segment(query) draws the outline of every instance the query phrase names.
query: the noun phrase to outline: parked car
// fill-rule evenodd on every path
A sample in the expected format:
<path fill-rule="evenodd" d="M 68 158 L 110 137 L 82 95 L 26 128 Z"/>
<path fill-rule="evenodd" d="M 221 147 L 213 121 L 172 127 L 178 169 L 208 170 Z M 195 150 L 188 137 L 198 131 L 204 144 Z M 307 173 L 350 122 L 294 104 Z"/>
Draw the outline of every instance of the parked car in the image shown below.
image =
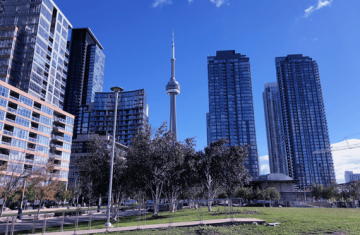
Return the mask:
<path fill-rule="evenodd" d="M 137 204 L 137 201 L 133 199 L 128 199 L 130 200 L 125 200 L 122 204 L 122 205 L 127 206 L 134 205 L 132 204 Z"/>

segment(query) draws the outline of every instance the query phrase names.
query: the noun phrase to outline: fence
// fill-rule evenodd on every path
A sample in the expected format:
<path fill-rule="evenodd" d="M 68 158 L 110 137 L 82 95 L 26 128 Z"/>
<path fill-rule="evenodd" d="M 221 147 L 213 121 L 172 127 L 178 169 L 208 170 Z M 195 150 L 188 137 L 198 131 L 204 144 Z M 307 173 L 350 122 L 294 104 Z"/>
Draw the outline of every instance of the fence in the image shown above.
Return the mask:
<path fill-rule="evenodd" d="M 107 209 L 90 209 L 83 208 L 72 210 L 35 213 L 36 214 L 24 214 L 21 221 L 17 221 L 17 216 L 4 216 L 1 218 L 0 231 L 5 231 L 5 235 L 12 235 L 16 232 L 22 231 L 29 234 L 52 232 L 74 231 L 74 235 L 78 230 L 107 229 L 104 226 L 107 216 Z M 202 224 L 204 217 L 204 212 L 203 208 L 210 205 L 218 210 L 211 212 L 218 217 L 223 216 L 233 222 L 234 216 L 234 208 L 242 206 L 242 198 L 232 198 L 230 199 L 198 200 L 190 201 L 179 201 L 175 203 L 165 203 L 141 205 L 123 206 L 118 205 L 112 207 L 110 211 L 113 225 L 115 228 L 124 227 L 125 223 L 132 226 L 137 226 L 138 230 L 142 225 L 153 224 L 146 221 L 156 206 L 161 214 L 160 219 L 167 218 L 168 228 L 172 227 L 174 215 L 171 211 L 172 207 L 179 211 L 186 208 L 197 208 L 197 221 Z M 131 222 L 126 221 L 130 216 L 133 216 Z"/>

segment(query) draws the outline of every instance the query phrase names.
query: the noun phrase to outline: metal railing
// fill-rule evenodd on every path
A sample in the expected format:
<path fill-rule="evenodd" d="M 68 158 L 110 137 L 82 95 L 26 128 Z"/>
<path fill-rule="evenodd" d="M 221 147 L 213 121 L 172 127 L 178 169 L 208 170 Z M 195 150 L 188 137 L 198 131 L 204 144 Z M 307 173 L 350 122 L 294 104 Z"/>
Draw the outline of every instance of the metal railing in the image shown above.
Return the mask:
<path fill-rule="evenodd" d="M 66 57 L 65 56 L 65 60 L 68 64 L 69 63 L 69 59 Z"/>
<path fill-rule="evenodd" d="M 69 54 L 70 54 L 69 50 L 67 49 L 66 48 L 66 53 Z"/>
<path fill-rule="evenodd" d="M 51 32 L 49 32 L 49 35 L 53 38 L 54 38 L 54 34 Z"/>
<path fill-rule="evenodd" d="M 10 98 L 15 100 L 18 101 L 19 101 L 19 99 L 15 97 L 10 95 Z"/>
<path fill-rule="evenodd" d="M 63 93 L 65 93 L 65 90 L 61 88 L 60 91 Z"/>
<path fill-rule="evenodd" d="M 7 130 L 3 130 L 3 134 L 11 136 L 13 136 L 13 132 Z"/>
<path fill-rule="evenodd" d="M 35 106 L 33 106 L 33 108 L 39 111 L 41 111 L 41 109 Z"/>
<path fill-rule="evenodd" d="M 5 145 L 11 146 L 11 143 L 3 141 L 0 142 Z"/>
<path fill-rule="evenodd" d="M 28 140 L 35 143 L 38 141 L 34 138 L 30 137 L 28 137 Z"/>
<path fill-rule="evenodd" d="M 9 107 L 6 109 L 12 113 L 17 114 L 17 110 L 10 107 Z"/>
<path fill-rule="evenodd" d="M 32 130 L 34 130 L 38 131 L 38 128 L 34 127 L 31 127 Z"/>
<path fill-rule="evenodd" d="M 31 120 L 38 122 L 40 122 L 39 118 L 33 117 L 32 115 Z"/>
<path fill-rule="evenodd" d="M 47 49 L 47 53 L 51 58 L 51 54 L 53 54 L 48 50 Z"/>
<path fill-rule="evenodd" d="M 48 45 L 51 47 L 53 47 L 53 43 L 50 41 L 48 41 Z"/>
<path fill-rule="evenodd" d="M 7 118 L 5 120 L 10 122 L 15 123 L 15 120 L 14 120 Z"/>
<path fill-rule="evenodd" d="M 179 222 L 172 212 L 181 211 L 183 213 L 189 211 L 194 219 L 188 222 L 195 222 L 200 226 L 209 219 L 220 219 L 222 224 L 230 224 L 237 223 L 238 218 L 233 218 L 238 214 L 247 214 L 248 210 L 238 209 L 237 207 L 241 206 L 241 198 L 233 198 L 231 199 L 197 200 L 191 201 L 178 201 L 171 203 L 130 205 L 124 202 L 122 206 L 118 205 L 112 205 L 109 212 L 114 228 L 123 227 L 130 222 L 137 224 L 137 229 L 144 229 L 159 223 L 153 218 L 149 220 L 152 216 L 155 207 L 157 208 L 160 215 L 158 219 L 168 218 L 159 228 L 167 229 L 177 225 L 173 223 Z M 98 207 L 98 209 L 89 209 L 85 207 L 72 207 L 67 210 L 55 209 L 51 212 L 29 213 L 22 215 L 22 221 L 17 221 L 15 216 L 2 216 L 5 234 L 23 231 L 23 232 L 35 234 L 35 233 L 58 232 L 63 232 L 67 231 L 76 233 L 80 230 L 89 231 L 93 229 L 99 229 L 99 223 L 105 223 L 108 211 L 103 207 Z M 210 204 L 214 209 L 211 213 L 203 209 Z M 257 210 L 251 209 L 252 213 L 257 214 Z M 257 220 L 258 223 L 262 224 L 267 222 Z M 103 232 L 106 232 L 108 228 L 103 227 Z M 51 218 L 51 223 L 46 222 Z M 51 226 L 51 230 L 46 230 Z M 184 219 L 182 215 L 181 222 Z"/>
<path fill-rule="evenodd" d="M 29 147 L 28 145 L 27 150 L 34 151 L 35 151 L 35 148 Z"/>
<path fill-rule="evenodd" d="M 10 157 L 9 155 L 1 154 L 0 153 L 0 158 L 3 159 L 8 159 L 9 161 Z"/>

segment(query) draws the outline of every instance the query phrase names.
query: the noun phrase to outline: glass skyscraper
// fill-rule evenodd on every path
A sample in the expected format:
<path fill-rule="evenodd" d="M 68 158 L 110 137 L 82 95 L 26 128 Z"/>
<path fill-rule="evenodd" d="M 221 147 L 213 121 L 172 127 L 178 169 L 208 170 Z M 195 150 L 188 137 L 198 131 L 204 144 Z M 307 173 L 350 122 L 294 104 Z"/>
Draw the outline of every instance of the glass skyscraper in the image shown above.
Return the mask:
<path fill-rule="evenodd" d="M 119 94 L 118 103 L 118 109 L 116 133 L 116 141 L 127 146 L 129 145 L 133 136 L 137 129 L 142 127 L 146 123 L 148 122 L 148 111 L 147 96 L 145 90 L 141 90 L 122 92 Z M 115 98 L 113 92 L 100 92 L 95 94 L 95 101 L 86 106 L 84 105 L 80 107 L 78 116 L 79 120 L 79 127 L 76 131 L 78 135 L 81 134 L 93 133 L 103 135 L 113 135 L 114 116 L 115 106 Z"/>
<path fill-rule="evenodd" d="M 13 0 L 2 0 L 0 4 L 0 78 L 3 81 L 17 87 L 35 97 L 62 109 L 63 105 L 67 75 L 67 68 L 69 52 L 67 49 L 67 44 L 68 30 L 73 27 L 52 0 L 35 1 Z"/>
<path fill-rule="evenodd" d="M 270 170 L 271 173 L 282 173 L 288 176 L 288 168 L 287 159 L 285 153 L 284 136 L 282 128 L 282 121 L 279 90 L 277 82 L 273 82 L 271 83 L 266 83 L 264 86 L 263 98 L 265 118 L 267 134 L 268 149 Z"/>
<path fill-rule="evenodd" d="M 82 127 L 78 124 L 80 120 L 77 119 L 79 112 L 81 106 L 86 106 L 95 101 L 95 92 L 102 92 L 103 88 L 104 75 L 105 57 L 104 53 L 102 52 L 103 48 L 95 36 L 89 28 L 82 28 L 78 29 L 73 29 L 72 32 L 71 41 L 69 42 L 71 54 L 69 65 L 68 81 L 67 82 L 64 110 L 76 116 L 75 123 L 75 131 L 74 133 L 75 137 Z"/>
<path fill-rule="evenodd" d="M 229 141 L 229 145 L 249 145 L 249 154 L 245 164 L 251 176 L 256 177 L 259 175 L 259 166 L 255 127 L 253 103 L 252 88 L 249 58 L 232 50 L 226 51 L 217 51 L 215 56 L 208 56 L 207 60 L 208 72 L 209 111 L 209 116 L 207 114 L 208 144 L 221 138 L 225 138 Z"/>
<path fill-rule="evenodd" d="M 324 104 L 320 81 L 319 71 L 317 63 L 309 57 L 301 55 L 289 55 L 285 57 L 276 57 L 275 61 L 276 65 L 277 81 L 279 86 L 280 106 L 283 124 L 282 129 L 284 137 L 285 150 L 288 166 L 288 175 L 295 179 L 300 180 L 301 184 L 309 186 L 313 183 L 326 185 L 330 185 L 335 179 L 333 161 L 331 152 L 313 154 L 314 150 L 330 149 L 330 141 L 329 137 Z"/>

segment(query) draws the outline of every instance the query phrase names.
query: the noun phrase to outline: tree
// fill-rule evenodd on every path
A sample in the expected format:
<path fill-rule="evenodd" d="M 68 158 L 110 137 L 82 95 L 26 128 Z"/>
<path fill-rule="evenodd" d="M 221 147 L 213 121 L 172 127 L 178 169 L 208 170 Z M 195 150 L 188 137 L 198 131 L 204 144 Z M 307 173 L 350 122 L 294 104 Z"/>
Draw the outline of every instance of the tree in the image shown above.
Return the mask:
<path fill-rule="evenodd" d="M 274 200 L 279 200 L 280 198 L 280 194 L 275 187 L 268 187 L 265 191 L 266 197 L 269 201 L 270 200 L 269 205 L 271 208 L 271 201 Z"/>
<path fill-rule="evenodd" d="M 32 179 L 32 176 L 38 174 L 38 171 L 34 171 L 23 169 L 23 164 L 19 162 L 13 163 L 15 162 L 2 162 L 0 166 L 0 189 L 1 187 L 0 194 L 0 198 L 3 198 L 3 204 L 0 213 L 0 217 L 2 216 L 4 207 L 5 207 L 7 202 L 10 198 L 15 201 L 18 201 L 20 198 L 19 192 L 23 192 L 18 189 L 22 186 L 24 181 L 28 179 Z"/>
<path fill-rule="evenodd" d="M 234 192 L 234 196 L 238 198 L 241 198 L 245 200 L 249 200 L 253 197 L 253 193 L 251 188 L 238 187 Z"/>
<path fill-rule="evenodd" d="M 73 188 L 74 195 L 83 194 L 90 205 L 91 202 L 105 194 L 104 192 L 108 192 L 109 179 L 111 164 L 112 140 L 102 140 L 96 137 L 86 143 L 89 150 L 89 153 L 83 156 L 78 156 L 76 160 L 76 166 L 80 169 L 78 180 L 78 188 Z M 123 186 L 126 182 L 124 175 L 125 160 L 123 156 L 123 152 L 115 146 L 114 157 L 113 180 L 112 194 L 115 198 L 116 203 L 120 201 L 120 196 L 123 191 Z"/>
<path fill-rule="evenodd" d="M 32 188 L 34 196 L 35 197 L 40 201 L 38 211 L 39 215 L 40 211 L 42 205 L 45 200 L 51 200 L 51 201 L 55 200 L 56 193 L 57 194 L 60 190 L 61 192 L 62 186 L 58 180 L 56 174 L 54 173 L 56 170 L 54 163 L 54 161 L 50 161 L 52 162 L 48 162 L 45 168 L 42 168 L 40 174 L 35 177 L 32 183 L 34 183 L 33 184 Z"/>
<path fill-rule="evenodd" d="M 213 142 L 202 151 L 198 151 L 196 160 L 197 164 L 196 168 L 198 169 L 201 183 L 204 189 L 205 197 L 209 200 L 213 200 L 218 195 L 220 191 L 225 190 L 230 193 L 235 185 L 244 185 L 250 178 L 244 165 L 245 160 L 247 157 L 247 152 L 245 147 L 233 146 L 227 148 L 228 142 L 225 138 Z M 208 202 L 208 210 L 212 212 L 211 201 Z"/>
<path fill-rule="evenodd" d="M 328 186 L 323 189 L 322 196 L 323 198 L 328 200 L 333 198 L 337 198 L 339 195 L 339 191 L 338 187 L 339 187 L 337 183 L 335 182 L 333 182 L 333 184 Z"/>
<path fill-rule="evenodd" d="M 312 196 L 316 199 L 314 200 L 318 200 L 322 197 L 323 193 L 323 190 L 324 188 L 322 184 L 318 184 L 318 185 L 314 183 L 312 185 L 312 192 L 311 190 Z"/>
<path fill-rule="evenodd" d="M 360 181 L 355 181 L 350 184 L 349 189 L 350 197 L 354 200 L 358 200 L 360 196 Z"/>
<path fill-rule="evenodd" d="M 195 147 L 195 142 L 193 138 L 187 138 L 184 143 L 176 141 L 173 141 L 173 145 L 170 149 L 169 155 L 167 158 L 167 164 L 166 168 L 168 169 L 166 178 L 163 189 L 164 194 L 171 204 L 170 209 L 171 212 L 174 212 L 176 208 L 176 203 L 178 199 L 182 192 L 186 190 L 189 185 L 189 181 L 187 167 L 188 169 L 187 163 L 188 164 L 187 160 L 189 156 L 193 156 L 195 152 L 194 145 Z"/>
<path fill-rule="evenodd" d="M 166 121 L 154 132 L 152 130 L 150 125 L 145 124 L 142 130 L 139 129 L 132 139 L 126 158 L 127 164 L 127 174 L 131 175 L 129 181 L 132 189 L 138 192 L 148 190 L 151 197 L 155 204 L 154 207 L 154 215 L 158 214 L 158 204 L 160 203 L 160 199 L 163 193 L 163 189 L 173 163 L 169 158 L 173 157 L 174 151 L 173 142 L 174 138 L 172 133 L 167 130 Z"/>
<path fill-rule="evenodd" d="M 66 189 L 66 185 L 65 182 L 59 182 L 60 186 L 60 188 L 56 195 L 55 196 L 55 197 L 58 202 L 62 201 L 63 202 L 67 200 L 70 200 L 72 197 L 72 191 Z"/>

